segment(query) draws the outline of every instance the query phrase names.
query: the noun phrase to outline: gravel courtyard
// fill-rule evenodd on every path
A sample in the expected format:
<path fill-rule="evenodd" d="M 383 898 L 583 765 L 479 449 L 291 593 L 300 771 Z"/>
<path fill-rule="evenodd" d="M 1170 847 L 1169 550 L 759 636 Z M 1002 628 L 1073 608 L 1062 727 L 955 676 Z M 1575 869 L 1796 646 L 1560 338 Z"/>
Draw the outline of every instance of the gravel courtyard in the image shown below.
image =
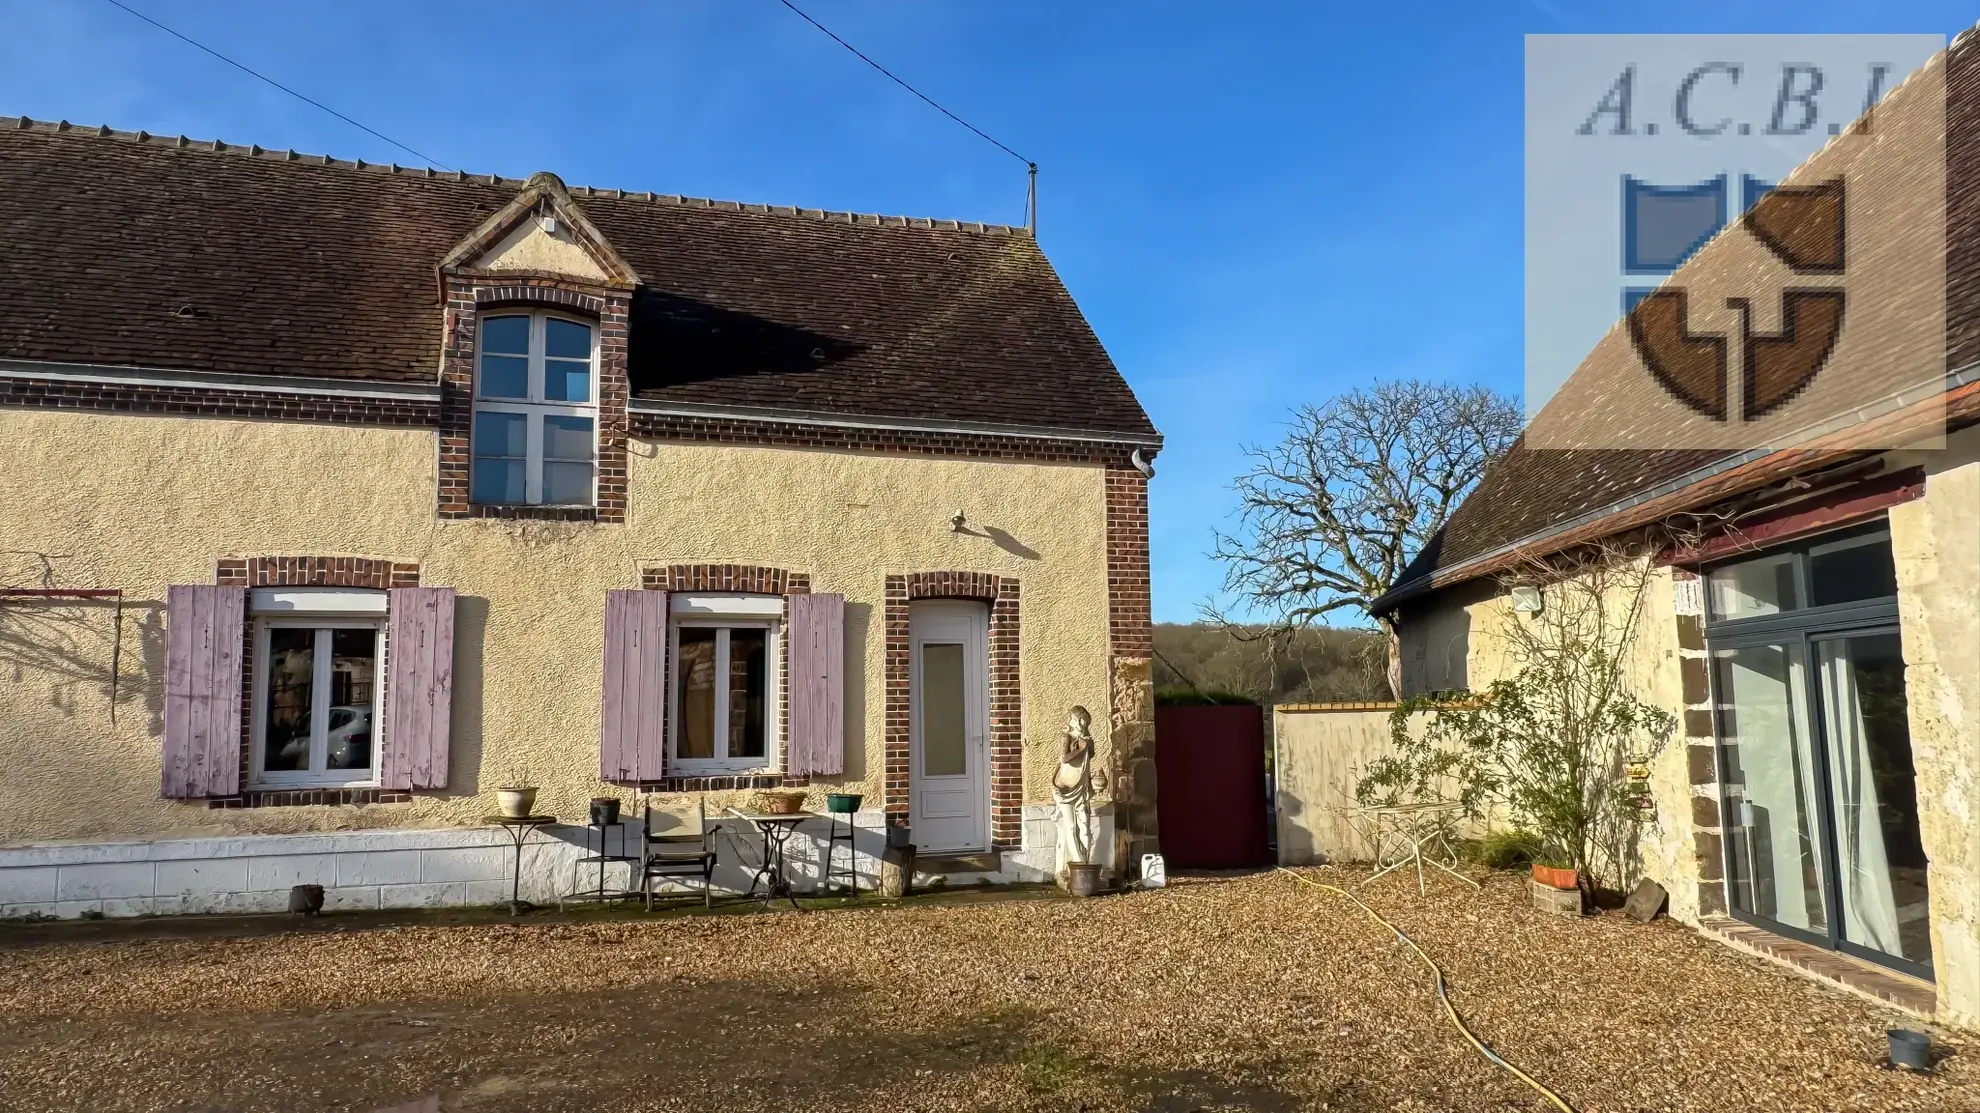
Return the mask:
<path fill-rule="evenodd" d="M 418 1111 L 685 1110 L 1539 1110 L 1548 1104 L 1478 1056 L 1440 1016 L 1425 972 L 1394 940 L 1345 900 L 1269 873 L 1083 902 L 1042 899 L 643 921 L 410 927 L 208 938 L 16 942 L 22 932 L 0 925 L 0 1109 L 105 1111 L 169 1109 Z M 1980 1059 L 1958 1045 L 1930 1078 L 1879 1068 L 1888 1013 L 1705 941 L 1675 924 L 1636 925 L 1613 913 L 1575 923 L 1527 911 L 1519 878 L 1499 874 L 1479 893 L 1445 882 L 1422 901 L 1411 884 L 1385 877 L 1362 893 L 1446 965 L 1457 1005 L 1481 1037 L 1582 1110 L 1980 1110 Z"/>

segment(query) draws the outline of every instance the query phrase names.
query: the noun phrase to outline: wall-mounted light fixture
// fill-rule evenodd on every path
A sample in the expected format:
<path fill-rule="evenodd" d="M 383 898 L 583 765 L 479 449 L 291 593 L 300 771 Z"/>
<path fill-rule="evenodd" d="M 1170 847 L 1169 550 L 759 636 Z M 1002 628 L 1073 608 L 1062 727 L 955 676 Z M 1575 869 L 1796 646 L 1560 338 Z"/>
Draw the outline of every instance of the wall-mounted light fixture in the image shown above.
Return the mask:
<path fill-rule="evenodd" d="M 966 522 L 966 517 L 964 511 L 959 508 L 950 520 L 951 533 L 963 533 Z"/>

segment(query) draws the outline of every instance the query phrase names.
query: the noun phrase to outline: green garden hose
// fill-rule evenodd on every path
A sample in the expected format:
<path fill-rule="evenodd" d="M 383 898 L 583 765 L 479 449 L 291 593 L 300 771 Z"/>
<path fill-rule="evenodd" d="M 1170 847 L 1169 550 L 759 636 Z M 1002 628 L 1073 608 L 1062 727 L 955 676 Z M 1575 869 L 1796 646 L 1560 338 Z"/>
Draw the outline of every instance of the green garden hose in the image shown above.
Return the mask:
<path fill-rule="evenodd" d="M 1563 1113 L 1576 1113 L 1573 1107 L 1550 1089 L 1495 1052 L 1475 1036 L 1455 1009 L 1449 997 L 1445 975 L 1437 963 L 1418 945 L 1397 927 L 1350 891 L 1336 886 L 1315 881 L 1283 867 L 1278 870 L 1304 884 L 1344 896 L 1393 933 L 1397 939 L 1408 946 L 1434 972 L 1436 995 L 1447 1017 L 1471 1046 L 1488 1060 L 1506 1070 L 1541 1094 Z"/>

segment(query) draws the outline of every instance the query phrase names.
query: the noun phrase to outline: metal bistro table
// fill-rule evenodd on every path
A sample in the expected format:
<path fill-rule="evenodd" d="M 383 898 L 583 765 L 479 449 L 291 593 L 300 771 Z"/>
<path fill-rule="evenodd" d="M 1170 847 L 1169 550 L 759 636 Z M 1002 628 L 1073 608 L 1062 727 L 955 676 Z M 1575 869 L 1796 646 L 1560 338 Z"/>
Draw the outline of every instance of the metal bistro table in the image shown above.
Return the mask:
<path fill-rule="evenodd" d="M 555 824 L 556 818 L 550 815 L 531 815 L 518 817 L 502 815 L 485 816 L 484 822 L 503 828 L 509 833 L 515 848 L 510 909 L 512 915 L 520 915 L 535 908 L 532 903 L 519 901 L 520 858 L 523 846 L 532 831 Z"/>
<path fill-rule="evenodd" d="M 798 825 L 805 821 L 820 818 L 816 813 L 801 811 L 793 813 L 774 813 L 727 808 L 726 813 L 755 826 L 763 838 L 761 862 L 743 899 L 755 896 L 759 885 L 764 886 L 763 903 L 767 906 L 779 899 L 787 899 L 793 908 L 799 908 L 786 868 L 785 847 Z"/>
<path fill-rule="evenodd" d="M 1388 873 L 1413 866 L 1417 877 L 1420 896 L 1427 893 L 1424 870 L 1426 864 L 1476 888 L 1481 888 L 1478 882 L 1458 871 L 1458 855 L 1449 840 L 1450 829 L 1463 811 L 1462 805 L 1454 802 L 1436 801 L 1372 807 L 1365 810 L 1374 822 L 1378 871 L 1362 881 L 1364 885 Z M 1388 857 L 1390 835 L 1399 843 L 1395 857 Z M 1426 848 L 1435 848 L 1427 855 Z"/>

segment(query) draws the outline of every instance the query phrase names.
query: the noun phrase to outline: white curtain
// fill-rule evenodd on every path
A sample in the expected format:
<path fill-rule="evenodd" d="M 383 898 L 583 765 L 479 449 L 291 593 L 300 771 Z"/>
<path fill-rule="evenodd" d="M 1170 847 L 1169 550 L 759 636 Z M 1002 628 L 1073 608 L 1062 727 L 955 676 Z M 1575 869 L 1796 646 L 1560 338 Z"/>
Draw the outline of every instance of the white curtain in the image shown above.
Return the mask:
<path fill-rule="evenodd" d="M 1895 955 L 1903 954 L 1870 754 L 1870 740 L 1863 717 L 1850 641 L 1840 639 L 1817 643 L 1827 723 L 1828 753 L 1834 797 L 1846 939 Z"/>

